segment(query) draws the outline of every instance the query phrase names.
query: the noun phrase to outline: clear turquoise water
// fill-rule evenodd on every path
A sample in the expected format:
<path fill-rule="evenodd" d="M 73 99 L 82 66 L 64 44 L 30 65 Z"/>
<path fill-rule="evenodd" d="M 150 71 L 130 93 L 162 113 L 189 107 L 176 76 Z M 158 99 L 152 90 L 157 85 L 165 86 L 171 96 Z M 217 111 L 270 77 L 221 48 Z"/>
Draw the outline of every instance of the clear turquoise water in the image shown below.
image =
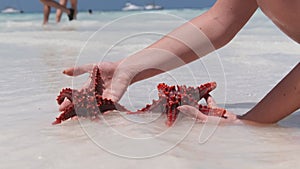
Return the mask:
<path fill-rule="evenodd" d="M 118 60 L 150 44 L 188 19 L 193 18 L 204 11 L 198 10 L 168 10 L 159 12 L 142 14 L 135 12 L 96 12 L 92 15 L 80 13 L 76 22 L 68 22 L 65 16 L 61 24 L 55 24 L 52 17 L 49 26 L 42 26 L 42 14 L 0 15 L 0 112 L 1 116 L 0 123 L 0 168 L 132 168 L 210 168 L 214 169 L 225 168 L 295 168 L 299 166 L 300 137 L 299 112 L 292 115 L 277 125 L 261 127 L 229 125 L 221 126 L 194 123 L 193 119 L 181 116 L 175 128 L 167 129 L 162 119 L 142 125 L 131 120 L 146 121 L 157 117 L 121 116 L 117 112 L 97 123 L 82 119 L 79 123 L 75 121 L 69 121 L 57 126 L 52 126 L 51 123 L 58 114 L 55 98 L 62 87 L 80 87 L 87 77 L 85 76 L 74 79 L 61 75 L 63 69 L 74 65 L 101 61 L 99 60 L 113 61 Z M 154 99 L 156 83 L 163 82 L 193 85 L 213 80 L 220 84 L 213 94 L 221 105 L 238 114 L 242 114 L 253 106 L 286 74 L 300 61 L 300 46 L 283 35 L 259 10 L 255 15 L 231 43 L 217 52 L 189 65 L 161 76 L 136 84 L 130 88 L 121 102 L 131 109 L 139 108 Z M 199 136 L 201 141 L 208 139 L 207 142 L 199 142 Z"/>

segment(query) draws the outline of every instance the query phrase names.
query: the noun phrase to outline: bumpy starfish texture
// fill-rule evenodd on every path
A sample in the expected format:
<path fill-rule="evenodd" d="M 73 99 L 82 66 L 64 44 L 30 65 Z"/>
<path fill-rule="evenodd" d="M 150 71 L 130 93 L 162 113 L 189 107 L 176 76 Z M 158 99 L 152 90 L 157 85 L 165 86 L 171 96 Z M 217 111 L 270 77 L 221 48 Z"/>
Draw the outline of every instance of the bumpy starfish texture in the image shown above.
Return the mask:
<path fill-rule="evenodd" d="M 190 105 L 196 107 L 203 113 L 206 115 L 224 117 L 225 119 L 226 110 L 219 108 L 212 108 L 212 107 L 199 104 L 197 103 L 202 99 L 208 97 L 210 92 L 216 88 L 216 82 L 211 82 L 199 86 L 195 88 L 191 87 L 181 86 L 169 86 L 163 83 L 162 83 L 157 86 L 159 100 L 153 100 L 152 104 L 149 104 L 145 107 L 135 112 L 130 112 L 130 114 L 135 114 L 149 112 L 163 112 L 167 115 L 167 120 L 166 125 L 170 126 L 174 123 L 179 113 L 178 106 L 185 105 Z"/>
<path fill-rule="evenodd" d="M 212 82 L 201 85 L 195 88 L 194 87 L 178 86 L 169 86 L 161 82 L 157 87 L 158 91 L 158 100 L 153 100 L 152 104 L 148 104 L 143 108 L 134 112 L 129 111 L 123 106 L 109 99 L 101 97 L 103 93 L 104 87 L 104 82 L 101 76 L 101 72 L 98 67 L 95 67 L 91 75 L 91 81 L 90 85 L 86 88 L 79 90 L 72 89 L 68 88 L 63 89 L 60 93 L 57 98 L 57 102 L 60 106 L 66 97 L 72 103 L 66 106 L 60 115 L 52 124 L 58 124 L 75 116 L 82 117 L 89 117 L 92 119 L 98 119 L 100 114 L 102 114 L 107 111 L 112 110 L 124 111 L 130 114 L 136 114 L 150 112 L 162 113 L 162 112 L 166 114 L 167 118 L 166 124 L 170 126 L 174 123 L 178 115 L 179 111 L 176 107 L 183 105 L 190 105 L 196 107 L 203 113 L 207 115 L 213 116 L 217 116 L 225 118 L 226 110 L 221 108 L 213 108 L 208 105 L 202 105 L 197 103 L 202 99 L 208 97 L 210 92 L 216 88 L 216 83 Z"/>

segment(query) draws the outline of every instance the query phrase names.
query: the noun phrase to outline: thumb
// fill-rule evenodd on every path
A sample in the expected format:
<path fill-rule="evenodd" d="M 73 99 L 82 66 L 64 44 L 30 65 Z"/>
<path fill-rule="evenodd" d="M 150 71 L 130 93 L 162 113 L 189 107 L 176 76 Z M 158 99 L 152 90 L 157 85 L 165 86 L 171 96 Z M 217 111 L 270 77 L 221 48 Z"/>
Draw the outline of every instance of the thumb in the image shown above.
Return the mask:
<path fill-rule="evenodd" d="M 204 114 L 196 108 L 192 106 L 186 105 L 182 105 L 184 106 L 179 106 L 177 109 L 181 112 L 189 116 L 191 116 L 195 118 L 204 122 L 206 122 L 208 120 L 208 116 Z"/>
<path fill-rule="evenodd" d="M 63 74 L 65 74 L 69 76 L 77 76 L 85 73 L 90 72 L 92 71 L 94 66 L 96 65 L 93 64 L 86 64 L 86 65 L 75 67 L 68 68 L 63 71 Z"/>

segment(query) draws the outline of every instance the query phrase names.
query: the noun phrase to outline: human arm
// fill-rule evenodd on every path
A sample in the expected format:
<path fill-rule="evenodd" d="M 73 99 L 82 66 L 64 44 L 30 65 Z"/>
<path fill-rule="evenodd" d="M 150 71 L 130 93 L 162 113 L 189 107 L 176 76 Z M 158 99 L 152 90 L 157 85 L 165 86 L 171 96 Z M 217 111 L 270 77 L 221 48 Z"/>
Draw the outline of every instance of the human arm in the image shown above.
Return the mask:
<path fill-rule="evenodd" d="M 238 118 L 244 120 L 248 120 L 257 122 L 262 123 L 275 123 L 289 115 L 295 111 L 300 108 L 300 63 L 298 63 L 292 71 L 286 76 L 253 108 L 245 114 Z"/>
<path fill-rule="evenodd" d="M 300 63 L 298 63 L 294 69 L 281 81 L 253 108 L 245 114 L 241 116 L 238 116 L 232 113 L 228 112 L 224 115 L 228 117 L 227 119 L 221 118 L 220 121 L 222 123 L 236 123 L 259 124 L 270 124 L 275 123 L 281 120 L 295 111 L 300 108 Z M 195 117 L 199 120 L 203 121 L 207 121 L 208 116 L 204 114 L 197 109 L 191 106 L 185 105 L 178 108 L 182 113 Z M 216 107 L 216 104 L 212 98 L 210 98 L 211 101 L 207 103 L 211 107 Z"/>
<path fill-rule="evenodd" d="M 255 0 L 248 0 L 244 1 L 236 0 L 218 0 L 213 7 L 203 14 L 193 19 L 171 32 L 167 35 L 144 50 L 141 51 L 132 56 L 125 58 L 127 60 L 137 58 L 143 62 L 143 58 L 150 56 L 144 52 L 148 49 L 155 49 L 170 52 L 173 56 L 168 57 L 168 60 L 180 59 L 182 64 L 186 64 L 198 59 L 213 51 L 222 47 L 228 43 L 239 31 L 246 23 L 252 15 L 257 10 L 257 5 Z M 141 72 L 134 77 L 133 83 L 153 76 L 164 71 L 150 69 Z M 154 65 L 161 65 L 165 64 L 169 65 L 168 61 L 161 59 L 152 60 Z M 173 69 L 178 67 L 178 65 L 173 66 L 168 69 Z"/>
<path fill-rule="evenodd" d="M 247 0 L 243 1 L 239 0 L 218 0 L 212 8 L 203 14 L 184 24 L 148 47 L 120 61 L 113 64 L 114 68 L 109 77 L 111 80 L 105 82 L 106 89 L 103 93 L 104 97 L 117 101 L 121 98 L 129 85 L 136 82 L 176 68 L 193 61 L 223 46 L 229 42 L 245 24 L 255 11 L 257 8 L 256 0 Z M 64 73 L 68 75 L 78 75 L 91 70 L 91 66 L 86 65 L 84 66 L 65 70 Z"/>

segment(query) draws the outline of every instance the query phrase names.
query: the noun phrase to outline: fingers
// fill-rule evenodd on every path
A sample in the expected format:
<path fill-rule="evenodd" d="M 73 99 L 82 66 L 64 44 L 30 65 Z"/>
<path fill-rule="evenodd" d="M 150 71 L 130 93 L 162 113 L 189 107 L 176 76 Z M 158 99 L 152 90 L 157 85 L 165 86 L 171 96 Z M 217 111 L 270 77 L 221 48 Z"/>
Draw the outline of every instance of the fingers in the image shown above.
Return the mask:
<path fill-rule="evenodd" d="M 123 88 L 114 90 L 110 89 L 107 89 L 104 91 L 102 97 L 103 95 L 103 98 L 111 99 L 113 102 L 118 102 L 123 95 L 124 93 L 123 89 L 121 89 Z"/>
<path fill-rule="evenodd" d="M 127 76 L 122 74 L 117 74 L 112 78 L 111 83 L 103 92 L 103 95 L 101 95 L 105 98 L 111 99 L 112 101 L 117 102 L 119 101 L 126 91 L 130 83 L 130 79 L 125 78 L 123 78 Z"/>
<path fill-rule="evenodd" d="M 211 95 L 208 94 L 205 98 L 205 99 L 207 103 L 208 107 L 215 108 L 217 108 L 217 106 L 216 102 Z"/>
<path fill-rule="evenodd" d="M 184 106 L 179 106 L 177 109 L 181 112 L 185 114 L 196 118 L 197 119 L 202 121 L 203 122 L 207 122 L 208 118 L 208 116 L 199 111 L 197 108 L 187 105 L 182 105 Z"/>
<path fill-rule="evenodd" d="M 71 101 L 66 97 L 65 97 L 63 102 L 59 107 L 59 111 L 61 111 L 65 110 L 66 107 L 71 104 Z"/>
<path fill-rule="evenodd" d="M 72 67 L 64 70 L 63 73 L 64 74 L 68 75 L 69 76 L 77 76 L 85 73 L 90 72 L 92 71 L 95 65 L 96 64 L 87 64 L 85 65 L 76 67 Z"/>

